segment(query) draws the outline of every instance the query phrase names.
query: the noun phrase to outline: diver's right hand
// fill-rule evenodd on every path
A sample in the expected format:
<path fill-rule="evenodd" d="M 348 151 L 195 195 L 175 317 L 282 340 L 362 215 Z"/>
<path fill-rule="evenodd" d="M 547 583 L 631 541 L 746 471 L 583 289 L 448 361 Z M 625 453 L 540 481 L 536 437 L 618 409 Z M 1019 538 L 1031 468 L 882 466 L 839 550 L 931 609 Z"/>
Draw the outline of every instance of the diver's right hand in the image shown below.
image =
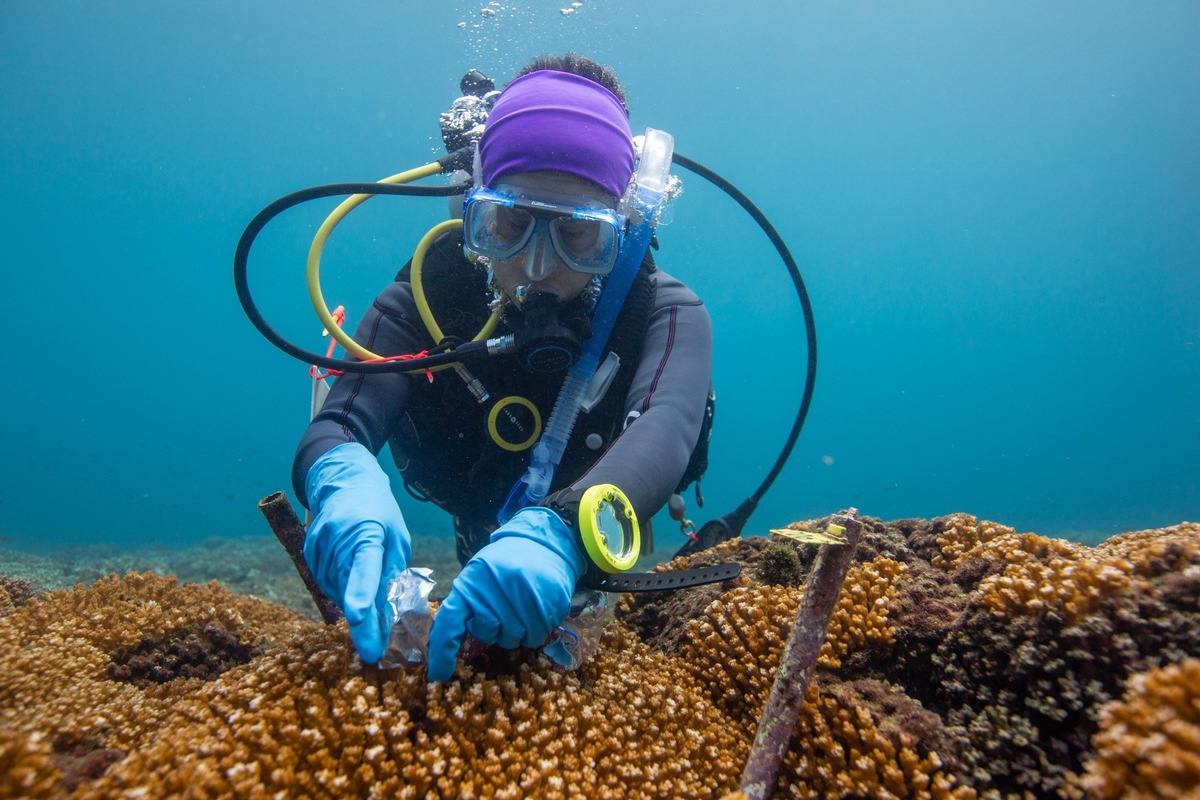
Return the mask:
<path fill-rule="evenodd" d="M 361 444 L 351 442 L 337 446 L 317 459 L 307 473 L 305 487 L 309 508 L 315 517 L 308 528 L 304 546 L 305 558 L 319 588 L 340 606 L 345 613 L 354 645 L 363 661 L 370 664 L 378 662 L 385 648 L 387 634 L 382 623 L 388 582 L 406 568 L 411 555 L 410 535 L 385 473 L 374 456 Z"/>

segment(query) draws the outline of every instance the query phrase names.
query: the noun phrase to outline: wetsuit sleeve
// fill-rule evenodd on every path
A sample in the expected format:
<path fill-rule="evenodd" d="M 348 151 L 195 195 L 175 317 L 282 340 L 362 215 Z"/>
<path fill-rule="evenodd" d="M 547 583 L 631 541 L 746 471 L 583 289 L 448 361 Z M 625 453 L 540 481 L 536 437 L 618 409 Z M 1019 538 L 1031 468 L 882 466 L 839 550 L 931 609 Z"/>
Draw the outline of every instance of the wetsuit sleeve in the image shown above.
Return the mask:
<path fill-rule="evenodd" d="M 626 399 L 626 420 L 633 418 L 596 463 L 571 488 L 580 490 L 600 483 L 615 483 L 629 498 L 639 519 L 648 519 L 661 508 L 677 486 L 697 442 L 711 380 L 712 356 L 712 332 L 708 313 L 697 296 L 678 281 L 660 271 L 655 274 L 658 282 L 655 306 L 643 346 L 642 355 Z"/>
<path fill-rule="evenodd" d="M 336 379 L 324 404 L 308 427 L 299 444 L 293 461 L 292 484 L 297 498 L 307 508 L 308 504 L 304 489 L 307 472 L 317 458 L 338 445 L 348 442 L 358 442 L 377 455 L 388 440 L 405 406 L 413 381 L 424 378 L 400 373 L 347 373 Z M 430 344 L 418 318 L 409 283 L 398 281 L 390 285 L 375 301 L 358 326 L 353 338 L 370 351 L 383 355 L 419 352 Z"/>

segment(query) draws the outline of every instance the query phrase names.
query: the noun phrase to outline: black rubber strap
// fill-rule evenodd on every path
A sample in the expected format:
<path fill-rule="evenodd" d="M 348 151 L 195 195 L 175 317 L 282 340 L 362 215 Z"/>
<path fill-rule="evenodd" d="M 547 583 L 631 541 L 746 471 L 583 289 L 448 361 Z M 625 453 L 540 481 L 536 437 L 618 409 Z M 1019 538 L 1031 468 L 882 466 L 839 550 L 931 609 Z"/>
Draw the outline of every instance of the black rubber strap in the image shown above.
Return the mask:
<path fill-rule="evenodd" d="M 632 573 L 623 573 L 606 575 L 591 584 L 594 588 L 609 592 L 633 592 L 673 590 L 722 581 L 737 577 L 741 573 L 742 564 L 730 562 L 716 565 L 686 570 L 666 572 Z"/>

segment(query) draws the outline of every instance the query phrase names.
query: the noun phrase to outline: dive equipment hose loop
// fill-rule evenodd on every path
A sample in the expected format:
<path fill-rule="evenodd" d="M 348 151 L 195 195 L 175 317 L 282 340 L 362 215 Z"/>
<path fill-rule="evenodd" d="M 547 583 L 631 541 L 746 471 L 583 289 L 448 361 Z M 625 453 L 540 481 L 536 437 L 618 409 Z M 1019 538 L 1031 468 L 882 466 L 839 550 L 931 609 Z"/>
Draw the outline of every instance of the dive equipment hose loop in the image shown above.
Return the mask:
<path fill-rule="evenodd" d="M 285 210 L 311 200 L 342 195 L 353 195 L 338 208 L 346 208 L 341 216 L 371 196 L 379 194 L 408 196 L 447 197 L 462 193 L 462 186 L 413 186 L 400 182 L 460 168 L 469 162 L 474 148 L 465 147 L 438 161 L 378 182 L 342 183 L 311 187 L 284 196 L 271 203 L 254 216 L 240 237 L 234 256 L 234 282 L 239 301 L 249 320 L 268 341 L 289 355 L 311 365 L 346 372 L 375 373 L 422 371 L 443 366 L 450 366 L 476 356 L 487 357 L 493 350 L 485 340 L 477 340 L 423 357 L 409 356 L 407 361 L 361 361 L 338 359 L 308 351 L 292 343 L 273 329 L 260 312 L 251 295 L 247 274 L 248 255 L 256 237 L 269 222 Z M 744 194 L 719 174 L 674 151 L 671 160 L 709 182 L 729 196 L 749 214 L 772 243 L 789 272 L 803 312 L 807 345 L 807 366 L 804 390 L 792 428 L 777 459 L 758 489 L 733 512 L 706 524 L 699 533 L 704 546 L 740 535 L 745 523 L 782 470 L 794 447 L 807 416 L 814 392 L 817 358 L 815 323 L 811 301 L 798 267 L 782 238 L 760 209 Z M 329 314 L 322 297 L 320 303 L 314 302 L 318 315 L 331 333 L 339 327 L 324 318 Z M 324 229 L 325 239 L 341 217 Z"/>
<path fill-rule="evenodd" d="M 367 360 L 337 359 L 304 349 L 279 334 L 265 319 L 253 299 L 248 280 L 248 256 L 255 239 L 266 225 L 285 210 L 315 199 L 345 195 L 389 195 L 431 197 L 447 197 L 461 192 L 460 186 L 417 186 L 368 182 L 355 182 L 315 186 L 288 194 L 267 205 L 248 224 L 239 240 L 234 257 L 234 280 L 237 296 L 247 318 L 268 341 L 287 354 L 310 365 L 346 372 L 379 373 L 421 371 L 458 362 L 467 357 L 489 355 L 486 340 L 471 341 L 453 350 L 400 362 L 396 360 Z"/>
<path fill-rule="evenodd" d="M 708 181 L 728 195 L 751 216 L 771 242 L 789 272 L 801 306 L 805 323 L 807 365 L 805 385 L 798 411 L 784 446 L 771 469 L 758 488 L 738 509 L 747 508 L 744 516 L 730 520 L 737 528 L 735 535 L 739 535 L 746 520 L 781 472 L 793 449 L 806 419 L 811 403 L 815 385 L 817 358 L 816 330 L 813 310 L 806 286 L 795 260 L 781 236 L 762 211 L 743 193 L 723 177 L 693 160 L 675 152 L 672 157 L 673 161 Z"/>

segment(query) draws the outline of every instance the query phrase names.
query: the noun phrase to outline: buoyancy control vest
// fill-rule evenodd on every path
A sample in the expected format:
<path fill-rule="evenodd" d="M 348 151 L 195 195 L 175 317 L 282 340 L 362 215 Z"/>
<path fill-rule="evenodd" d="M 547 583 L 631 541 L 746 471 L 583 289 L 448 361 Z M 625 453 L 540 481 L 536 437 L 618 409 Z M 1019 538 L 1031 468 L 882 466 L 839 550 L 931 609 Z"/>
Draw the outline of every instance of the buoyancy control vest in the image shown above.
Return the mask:
<path fill-rule="evenodd" d="M 534 441 L 535 412 L 541 423 L 549 417 L 566 372 L 556 375 L 534 374 L 515 356 L 500 356 L 473 363 L 471 370 L 487 392 L 487 399 L 481 403 L 452 370 L 438 372 L 433 380 L 416 380 L 397 429 L 388 443 L 408 493 L 419 500 L 432 502 L 454 516 L 457 556 L 462 564 L 485 545 L 496 526 L 496 517 L 515 481 L 527 470 Z M 621 366 L 600 402 L 577 421 L 550 491 L 569 486 L 585 473 L 623 429 L 625 400 L 638 365 L 655 300 L 654 261 L 648 252 L 618 317 L 605 352 L 616 352 Z M 459 235 L 444 235 L 430 249 L 421 275 L 427 302 L 446 336 L 469 340 L 489 316 L 488 303 L 492 297 L 484 270 L 464 257 Z M 520 312 L 511 312 L 500 324 L 510 330 L 520 324 Z M 396 280 L 409 281 L 411 263 L 399 272 Z M 496 427 L 506 428 L 498 438 Z"/>

